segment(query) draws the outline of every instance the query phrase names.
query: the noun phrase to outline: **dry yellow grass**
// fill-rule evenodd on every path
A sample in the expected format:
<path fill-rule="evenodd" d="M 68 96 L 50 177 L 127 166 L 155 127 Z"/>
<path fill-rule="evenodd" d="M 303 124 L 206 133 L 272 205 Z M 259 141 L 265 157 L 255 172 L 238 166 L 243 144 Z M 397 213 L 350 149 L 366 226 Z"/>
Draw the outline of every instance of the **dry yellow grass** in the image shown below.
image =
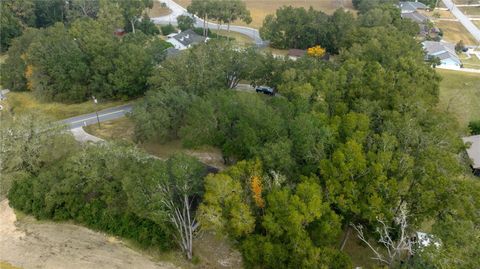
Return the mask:
<path fill-rule="evenodd" d="M 434 14 L 438 14 L 440 19 L 455 19 L 455 17 L 450 11 L 446 10 L 439 10 L 437 9 L 433 11 L 428 11 L 420 10 L 419 12 L 425 15 L 430 18 L 436 19 L 434 16 Z"/>
<path fill-rule="evenodd" d="M 320 10 L 326 13 L 331 14 L 337 9 L 342 7 L 353 11 L 353 8 L 351 0 L 244 0 L 246 3 L 248 9 L 250 10 L 252 18 L 252 23 L 248 26 L 258 28 L 262 27 L 263 20 L 266 16 L 270 14 L 274 14 L 277 9 L 285 5 L 290 5 L 296 7 L 302 7 L 309 8 L 311 5 L 315 10 Z M 186 8 L 191 2 L 191 0 L 174 0 L 176 2 Z M 236 25 L 246 25 L 240 22 L 235 22 Z"/>
<path fill-rule="evenodd" d="M 9 263 L 1 261 L 0 262 L 0 269 L 20 269 L 20 267 L 18 267 L 14 266 Z"/>
<path fill-rule="evenodd" d="M 46 103 L 41 103 L 35 98 L 31 92 L 11 92 L 7 94 L 7 99 L 0 102 L 0 104 L 4 107 L 5 113 L 11 112 L 12 113 L 24 113 L 28 112 L 33 113 L 41 113 L 51 117 L 56 120 L 59 120 L 83 114 L 89 113 L 107 108 L 121 105 L 127 103 L 124 101 L 115 101 L 101 102 L 95 105 L 91 100 L 83 103 L 73 104 L 67 104 L 54 102 Z"/>
<path fill-rule="evenodd" d="M 477 45 L 478 43 L 473 37 L 464 27 L 460 22 L 456 21 L 436 21 L 435 23 L 437 27 L 441 28 L 444 34 L 443 39 L 448 42 L 456 43 L 463 39 L 464 44 L 471 45 Z"/>
<path fill-rule="evenodd" d="M 472 20 L 472 21 L 476 26 L 480 28 L 480 20 Z"/>
<path fill-rule="evenodd" d="M 147 12 L 148 16 L 151 18 L 163 16 L 167 15 L 171 13 L 171 11 L 170 9 L 166 7 L 162 7 L 160 2 L 158 1 L 154 1 L 154 3 L 152 9 L 148 9 Z"/>
<path fill-rule="evenodd" d="M 470 15 L 474 17 L 479 17 L 480 15 L 480 6 L 477 6 L 473 7 L 461 7 L 459 8 L 465 15 L 470 16 Z"/>

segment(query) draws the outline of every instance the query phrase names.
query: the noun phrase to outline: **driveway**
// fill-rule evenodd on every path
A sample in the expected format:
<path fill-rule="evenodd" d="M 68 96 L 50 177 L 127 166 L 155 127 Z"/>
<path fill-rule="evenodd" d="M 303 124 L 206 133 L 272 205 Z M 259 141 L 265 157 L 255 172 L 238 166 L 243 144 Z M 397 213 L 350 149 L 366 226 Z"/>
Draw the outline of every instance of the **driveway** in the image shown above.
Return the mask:
<path fill-rule="evenodd" d="M 172 13 L 168 15 L 159 17 L 151 18 L 152 21 L 157 24 L 172 24 L 176 25 L 177 23 L 176 18 L 181 15 L 185 14 L 189 14 L 186 9 L 178 4 L 172 0 L 158 0 L 161 2 L 166 4 L 168 8 L 172 10 Z M 256 29 L 248 27 L 231 25 L 230 27 L 230 31 L 236 32 L 247 36 L 254 40 L 257 45 L 263 45 L 264 43 L 259 34 L 259 31 Z M 195 27 L 203 27 L 203 20 L 195 16 L 196 20 Z M 208 28 L 214 29 L 218 29 L 218 24 L 210 22 L 207 23 Z M 227 30 L 227 25 L 220 25 L 220 30 Z"/>
<path fill-rule="evenodd" d="M 462 13 L 452 1 L 453 0 L 442 0 L 446 7 L 450 9 L 452 13 L 472 35 L 480 44 L 480 31 L 475 24 L 472 23 L 469 18 Z"/>

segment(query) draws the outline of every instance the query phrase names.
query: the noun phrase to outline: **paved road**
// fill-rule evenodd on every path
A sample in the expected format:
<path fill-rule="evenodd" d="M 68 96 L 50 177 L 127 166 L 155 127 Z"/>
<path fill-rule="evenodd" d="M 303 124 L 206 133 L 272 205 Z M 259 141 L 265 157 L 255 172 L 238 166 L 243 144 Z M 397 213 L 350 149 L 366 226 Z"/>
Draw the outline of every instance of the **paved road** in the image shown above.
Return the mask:
<path fill-rule="evenodd" d="M 453 0 L 442 0 L 446 7 L 450 9 L 452 13 L 462 24 L 472 35 L 477 41 L 478 42 L 480 42 L 480 31 L 475 24 L 472 23 L 469 18 L 462 13 L 452 1 Z"/>
<path fill-rule="evenodd" d="M 151 18 L 154 23 L 159 24 L 168 24 L 170 23 L 176 25 L 177 23 L 176 18 L 181 15 L 188 14 L 187 10 L 172 0 L 157 0 L 166 4 L 168 8 L 172 10 L 172 13 L 168 15 L 159 17 Z M 231 25 L 229 30 L 231 31 L 243 34 L 253 39 L 257 45 L 263 45 L 263 41 L 260 36 L 258 30 L 253 28 L 248 27 Z M 196 18 L 196 27 L 203 27 L 203 20 L 197 17 Z M 209 22 L 207 24 L 209 28 L 214 29 L 218 29 L 218 24 Z M 221 24 L 220 29 L 227 30 L 227 26 Z"/>
<path fill-rule="evenodd" d="M 124 115 L 132 110 L 133 105 L 130 104 L 106 109 L 98 112 L 98 117 L 101 122 L 120 118 L 126 116 Z M 97 123 L 97 117 L 96 113 L 87 114 L 78 116 L 66 119 L 60 122 L 66 124 L 72 129 L 84 126 L 95 124 Z"/>

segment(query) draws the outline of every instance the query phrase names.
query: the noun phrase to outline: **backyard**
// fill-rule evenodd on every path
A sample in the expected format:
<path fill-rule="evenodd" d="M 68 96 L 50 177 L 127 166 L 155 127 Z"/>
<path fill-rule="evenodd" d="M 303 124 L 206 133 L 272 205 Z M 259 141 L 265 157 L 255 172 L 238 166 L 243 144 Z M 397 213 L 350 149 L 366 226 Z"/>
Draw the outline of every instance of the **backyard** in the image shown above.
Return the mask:
<path fill-rule="evenodd" d="M 308 8 L 311 6 L 315 9 L 323 11 L 330 14 L 334 12 L 338 8 L 343 7 L 353 11 L 353 8 L 351 0 L 333 0 L 329 1 L 325 0 L 245 0 L 248 9 L 250 10 L 252 18 L 252 23 L 248 26 L 255 28 L 259 28 L 262 26 L 263 20 L 268 14 L 274 14 L 276 9 L 282 6 L 286 5 L 290 5 L 296 7 L 303 7 Z M 191 2 L 191 0 L 174 0 L 176 2 L 186 8 Z M 233 24 L 240 25 L 247 25 L 240 22 L 236 22 Z"/>
<path fill-rule="evenodd" d="M 455 44 L 461 40 L 467 45 L 474 45 L 478 44 L 476 40 L 473 37 L 464 27 L 460 22 L 456 21 L 435 21 L 436 26 L 442 30 L 444 34 L 443 39 L 448 42 L 455 43 Z"/>
<path fill-rule="evenodd" d="M 480 76 L 476 73 L 470 73 L 455 71 L 437 69 L 437 73 L 439 73 L 442 78 L 440 85 L 440 107 L 453 114 L 459 122 L 462 128 L 466 129 L 469 121 L 474 120 L 480 120 Z"/>

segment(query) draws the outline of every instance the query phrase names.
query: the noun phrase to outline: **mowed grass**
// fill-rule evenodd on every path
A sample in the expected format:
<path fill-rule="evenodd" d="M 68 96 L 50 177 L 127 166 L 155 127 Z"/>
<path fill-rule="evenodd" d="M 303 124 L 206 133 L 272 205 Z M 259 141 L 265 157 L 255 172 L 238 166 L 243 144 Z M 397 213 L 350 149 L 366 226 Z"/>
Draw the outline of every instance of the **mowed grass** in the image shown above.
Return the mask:
<path fill-rule="evenodd" d="M 480 16 L 480 6 L 476 6 L 474 7 L 459 7 L 459 8 L 465 15 L 470 16 L 468 15 L 476 16 Z"/>
<path fill-rule="evenodd" d="M 477 45 L 478 43 L 473 37 L 465 28 L 460 22 L 456 21 L 436 21 L 435 23 L 437 27 L 438 27 L 442 30 L 444 34 L 443 39 L 448 42 L 455 43 L 459 42 L 461 39 L 467 45 Z"/>
<path fill-rule="evenodd" d="M 467 68 L 480 69 L 480 59 L 475 55 L 470 55 L 470 58 L 467 58 L 467 55 L 463 53 L 459 55 L 460 59 L 463 64 L 464 67 Z"/>
<path fill-rule="evenodd" d="M 450 11 L 446 10 L 441 10 L 437 9 L 433 11 L 419 10 L 419 12 L 434 20 L 437 19 L 433 16 L 437 14 L 438 14 L 440 19 L 455 19 L 455 17 Z"/>
<path fill-rule="evenodd" d="M 159 1 L 155 1 L 154 0 L 152 9 L 147 9 L 147 13 L 150 18 L 153 18 L 167 15 L 171 13 L 172 12 L 169 8 L 165 7 L 162 7 L 161 3 Z"/>
<path fill-rule="evenodd" d="M 262 24 L 265 17 L 270 14 L 274 14 L 277 9 L 283 6 L 303 7 L 308 9 L 310 6 L 317 10 L 320 10 L 326 13 L 331 14 L 337 9 L 342 7 L 349 10 L 353 11 L 353 8 L 351 0 L 245 0 L 247 7 L 250 11 L 252 18 L 252 22 L 248 26 L 255 28 L 260 28 Z M 183 7 L 187 7 L 191 2 L 191 0 L 174 0 Z M 233 24 L 240 25 L 247 25 L 242 22 L 238 21 Z"/>
<path fill-rule="evenodd" d="M 44 103 L 37 100 L 31 92 L 11 92 L 7 94 L 7 99 L 0 101 L 0 105 L 4 106 L 4 110 L 14 114 L 18 114 L 30 112 L 31 113 L 40 113 L 48 116 L 55 120 L 59 120 L 100 110 L 125 104 L 127 101 L 108 101 L 102 102 L 100 99 L 98 105 L 91 101 L 75 104 L 67 104 L 55 102 Z"/>
<path fill-rule="evenodd" d="M 150 142 L 136 144 L 138 146 L 146 151 L 146 152 L 165 160 L 176 153 L 184 153 L 196 157 L 202 162 L 220 169 L 224 169 L 225 167 L 223 160 L 222 155 L 220 150 L 212 147 L 206 146 L 195 149 L 187 149 L 183 147 L 180 140 L 174 140 L 166 143 Z M 134 132 L 135 124 L 131 119 L 124 117 L 125 118 L 102 122 L 100 127 L 96 124 L 85 127 L 85 131 L 95 136 L 108 140 L 122 141 L 134 144 Z"/>
<path fill-rule="evenodd" d="M 442 77 L 442 81 L 440 83 L 440 108 L 445 110 L 453 115 L 459 122 L 462 128 L 467 128 L 469 121 L 474 120 L 480 120 L 480 75 L 477 73 L 470 73 L 455 71 L 437 69 L 437 73 Z"/>
<path fill-rule="evenodd" d="M 476 26 L 480 28 L 480 20 L 471 20 Z"/>
<path fill-rule="evenodd" d="M 254 41 L 249 37 L 245 35 L 235 32 L 231 31 L 229 32 L 225 30 L 219 30 L 211 29 L 212 32 L 222 36 L 228 37 L 234 39 L 236 44 L 242 47 L 246 47 L 251 45 L 254 44 Z"/>

